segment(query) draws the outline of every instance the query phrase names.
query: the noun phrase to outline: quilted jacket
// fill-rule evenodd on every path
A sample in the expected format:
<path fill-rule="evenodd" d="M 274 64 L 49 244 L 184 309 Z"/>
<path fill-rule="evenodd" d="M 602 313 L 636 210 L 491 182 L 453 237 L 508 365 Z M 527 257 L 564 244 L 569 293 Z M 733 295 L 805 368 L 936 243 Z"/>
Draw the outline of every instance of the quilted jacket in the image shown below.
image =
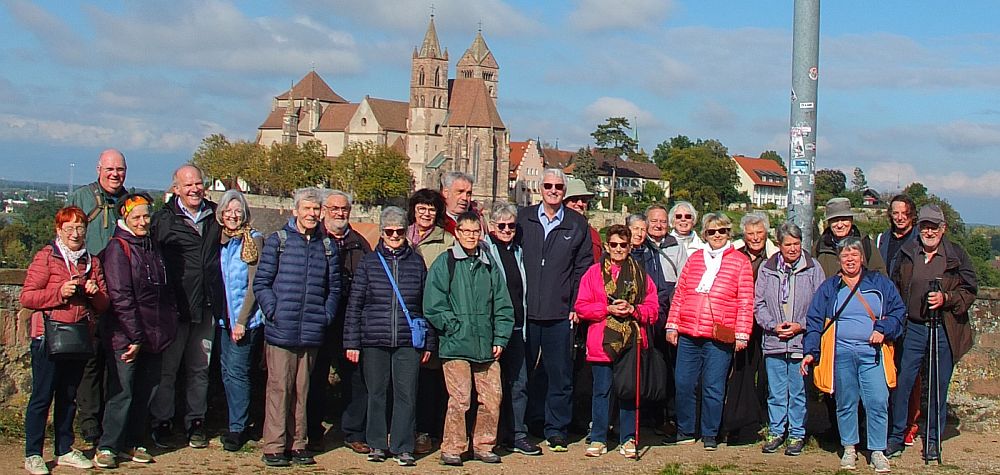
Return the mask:
<path fill-rule="evenodd" d="M 704 249 L 698 249 L 688 259 L 679 277 L 669 312 L 666 328 L 691 337 L 700 338 L 712 338 L 714 322 L 734 329 L 738 340 L 748 340 L 752 331 L 753 317 L 754 287 L 752 265 L 747 257 L 731 246 L 724 252 L 720 269 L 712 287 L 707 295 L 695 292 L 706 269 Z"/>

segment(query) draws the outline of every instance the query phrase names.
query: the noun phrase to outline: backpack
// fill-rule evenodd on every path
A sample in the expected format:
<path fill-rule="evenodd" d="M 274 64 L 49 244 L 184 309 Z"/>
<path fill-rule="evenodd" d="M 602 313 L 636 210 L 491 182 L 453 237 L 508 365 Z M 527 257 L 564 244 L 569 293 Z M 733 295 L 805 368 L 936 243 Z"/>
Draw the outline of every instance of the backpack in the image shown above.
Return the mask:
<path fill-rule="evenodd" d="M 277 250 L 278 259 L 284 251 L 287 239 L 287 232 L 284 228 L 280 230 L 276 231 L 279 239 L 279 244 Z M 322 241 L 324 246 L 325 251 L 325 255 L 328 260 L 333 255 L 332 244 L 331 240 L 329 236 L 325 236 Z"/>
<path fill-rule="evenodd" d="M 111 211 L 112 205 L 105 200 L 104 194 L 99 189 L 99 185 L 95 182 L 88 185 L 88 187 L 92 194 L 95 202 L 95 207 L 87 213 L 87 222 L 93 222 L 98 215 L 103 213 L 105 217 L 105 221 L 104 226 L 107 226 L 106 218 L 107 212 Z"/>

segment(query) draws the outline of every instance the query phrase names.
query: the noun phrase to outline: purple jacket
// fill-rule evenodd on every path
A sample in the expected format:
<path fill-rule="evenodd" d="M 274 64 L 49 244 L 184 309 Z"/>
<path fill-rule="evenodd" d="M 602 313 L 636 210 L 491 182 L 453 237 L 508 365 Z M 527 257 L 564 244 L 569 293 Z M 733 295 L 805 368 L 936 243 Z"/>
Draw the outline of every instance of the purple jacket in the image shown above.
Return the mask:
<path fill-rule="evenodd" d="M 160 353 L 174 340 L 177 329 L 178 315 L 171 290 L 167 284 L 164 264 L 160 253 L 154 241 L 149 236 L 137 237 L 119 225 L 110 241 L 100 255 L 104 270 L 111 303 L 102 334 L 110 348 L 115 351 L 126 350 L 130 344 L 140 344 L 143 352 Z"/>
<path fill-rule="evenodd" d="M 788 353 L 801 355 L 803 351 L 803 337 L 807 324 L 806 316 L 811 302 L 816 291 L 827 277 L 819 263 L 804 250 L 798 264 L 792 274 L 794 281 L 788 290 L 788 300 L 791 310 L 790 315 L 786 315 L 782 302 L 781 289 L 781 280 L 787 278 L 784 271 L 778 268 L 779 253 L 774 254 L 761 265 L 755 285 L 754 313 L 756 322 L 763 329 L 762 350 L 764 355 L 782 355 Z M 784 321 L 799 323 L 802 327 L 802 332 L 787 340 L 779 338 L 774 329 Z"/>

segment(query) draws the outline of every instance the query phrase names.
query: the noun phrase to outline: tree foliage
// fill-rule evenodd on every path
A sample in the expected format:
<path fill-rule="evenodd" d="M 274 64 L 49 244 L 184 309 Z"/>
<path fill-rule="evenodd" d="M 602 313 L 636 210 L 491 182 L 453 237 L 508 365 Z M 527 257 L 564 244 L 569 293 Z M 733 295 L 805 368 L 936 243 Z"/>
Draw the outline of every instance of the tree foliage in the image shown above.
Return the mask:
<path fill-rule="evenodd" d="M 589 191 L 595 191 L 598 181 L 598 172 L 593 154 L 589 147 L 579 149 L 573 159 L 574 166 L 573 171 L 574 177 L 583 181 Z"/>
<path fill-rule="evenodd" d="M 846 189 L 846 177 L 842 171 L 834 169 L 822 169 L 815 172 L 815 196 L 817 205 L 821 205 L 833 197 L 843 196 Z"/>
<path fill-rule="evenodd" d="M 858 193 L 862 193 L 868 186 L 866 177 L 863 171 L 860 167 L 855 167 L 853 171 L 853 177 L 851 183 L 852 187 L 852 191 Z"/>
<path fill-rule="evenodd" d="M 591 134 L 599 151 L 609 158 L 626 158 L 634 160 L 642 158 L 638 155 L 638 141 L 629 134 L 632 129 L 628 120 L 623 117 L 609 117 L 604 124 L 598 125 L 597 129 Z"/>
<path fill-rule="evenodd" d="M 345 147 L 344 152 L 335 160 L 331 171 L 330 180 L 332 186 L 353 194 L 356 201 L 366 204 L 380 204 L 390 199 L 404 197 L 410 192 L 414 180 L 408 165 L 407 157 L 394 149 L 369 141 L 352 143 Z"/>
<path fill-rule="evenodd" d="M 228 187 L 234 187 L 237 178 L 245 180 L 254 193 L 288 196 L 296 189 L 306 186 L 325 185 L 330 174 L 330 163 L 325 154 L 324 146 L 318 141 L 314 140 L 301 144 L 289 144 L 275 143 L 268 147 L 244 140 L 232 142 L 220 134 L 215 134 L 203 139 L 202 143 L 193 155 L 191 162 L 203 170 L 208 178 L 221 180 Z"/>
<path fill-rule="evenodd" d="M 690 200 L 696 207 L 716 210 L 727 204 L 746 201 L 746 195 L 736 192 L 738 178 L 735 163 L 726 156 L 718 156 L 718 148 L 711 146 L 697 145 L 671 152 L 669 160 L 665 162 L 664 178 L 670 181 L 673 200 Z"/>
<path fill-rule="evenodd" d="M 781 168 L 783 170 L 787 172 L 787 169 L 783 159 L 778 152 L 772 150 L 768 150 L 761 153 L 759 157 L 760 159 L 764 159 L 771 160 L 777 163 Z"/>
<path fill-rule="evenodd" d="M 15 268 L 26 268 L 34 254 L 55 237 L 54 215 L 65 203 L 61 200 L 51 200 L 32 201 L 19 211 L 14 220 L 0 227 L 0 265 Z"/>

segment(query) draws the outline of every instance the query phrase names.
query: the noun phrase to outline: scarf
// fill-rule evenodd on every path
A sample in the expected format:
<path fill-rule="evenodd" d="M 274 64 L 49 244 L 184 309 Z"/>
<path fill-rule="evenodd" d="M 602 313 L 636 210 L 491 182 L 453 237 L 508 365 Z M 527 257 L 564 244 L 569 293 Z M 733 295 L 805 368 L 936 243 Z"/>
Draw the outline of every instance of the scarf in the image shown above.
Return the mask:
<path fill-rule="evenodd" d="M 86 247 L 83 247 L 77 251 L 70 250 L 61 239 L 57 237 L 55 241 L 57 247 L 64 258 L 70 263 L 75 266 L 78 264 L 79 259 L 87 253 Z"/>
<path fill-rule="evenodd" d="M 257 262 L 259 255 L 259 250 L 256 244 L 252 238 L 252 230 L 249 224 L 244 223 L 241 227 L 235 230 L 231 230 L 223 226 L 222 229 L 224 235 L 230 239 L 238 237 L 242 238 L 240 257 L 243 262 L 250 264 Z"/>
<path fill-rule="evenodd" d="M 407 239 L 409 243 L 413 246 L 417 245 L 433 231 L 432 227 L 425 235 L 421 236 L 419 232 L 418 228 L 416 224 L 410 224 L 407 229 Z"/>
<path fill-rule="evenodd" d="M 779 252 L 778 256 L 777 265 L 779 272 L 779 292 L 780 302 L 784 304 L 788 302 L 790 294 L 790 278 L 798 268 L 802 260 L 801 255 L 795 262 L 787 263 Z"/>
<path fill-rule="evenodd" d="M 727 242 L 724 246 L 718 249 L 712 250 L 708 248 L 703 249 L 703 253 L 706 269 L 698 285 L 695 290 L 697 293 L 708 294 L 712 287 L 721 267 L 723 254 L 732 247 L 731 242 Z"/>
<path fill-rule="evenodd" d="M 620 267 L 617 277 L 614 277 L 611 259 L 606 255 L 601 257 L 602 274 L 609 302 L 619 299 L 625 300 L 636 307 L 646 299 L 646 273 L 643 267 L 631 256 L 627 256 Z M 634 343 L 639 334 L 639 324 L 635 319 L 626 317 L 619 317 L 608 315 L 605 326 L 602 347 L 608 357 L 614 362 L 622 353 Z"/>

